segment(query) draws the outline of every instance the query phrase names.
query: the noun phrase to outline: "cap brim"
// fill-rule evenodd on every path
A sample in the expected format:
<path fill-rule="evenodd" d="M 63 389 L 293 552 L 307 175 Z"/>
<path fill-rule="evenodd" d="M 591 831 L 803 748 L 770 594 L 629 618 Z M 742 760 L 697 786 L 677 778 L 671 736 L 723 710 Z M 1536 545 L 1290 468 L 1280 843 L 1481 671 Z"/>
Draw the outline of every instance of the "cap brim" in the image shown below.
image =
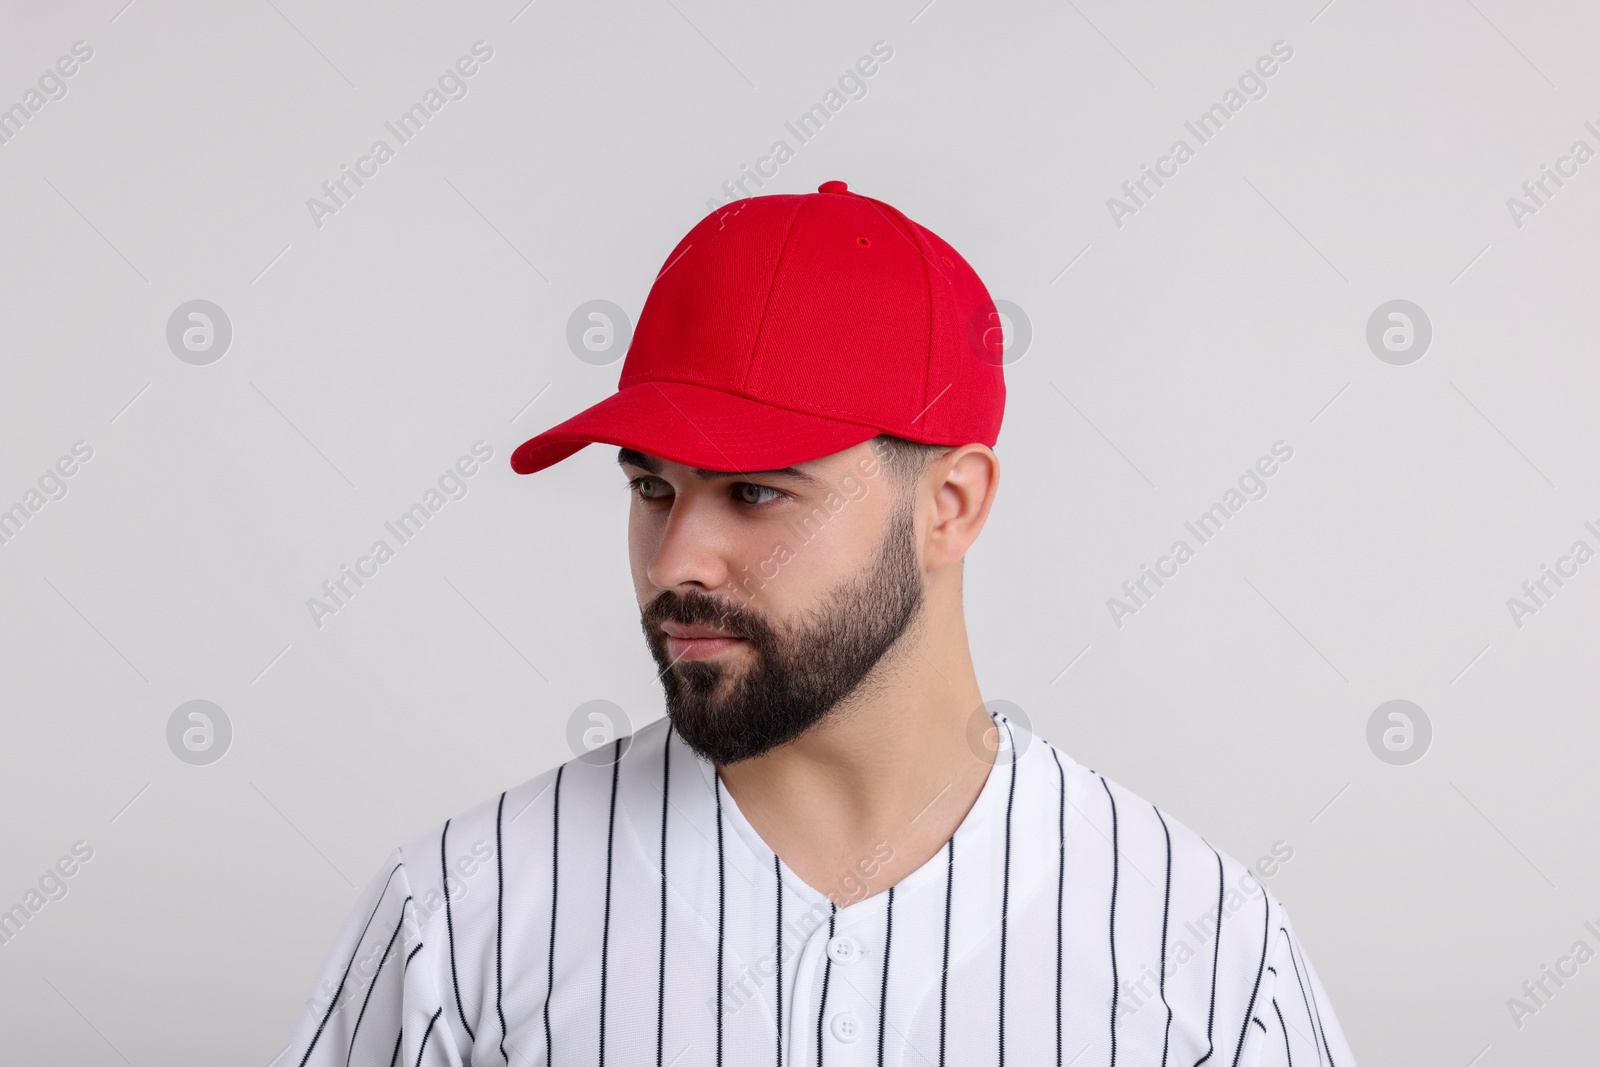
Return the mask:
<path fill-rule="evenodd" d="M 703 386 L 672 382 L 645 382 L 626 387 L 558 425 L 524 442 L 512 453 L 511 466 L 519 474 L 530 474 L 552 465 L 593 443 L 607 443 L 698 468 L 733 472 L 777 469 L 839 452 L 870 439 L 882 431 L 874 427 L 795 412 Z"/>

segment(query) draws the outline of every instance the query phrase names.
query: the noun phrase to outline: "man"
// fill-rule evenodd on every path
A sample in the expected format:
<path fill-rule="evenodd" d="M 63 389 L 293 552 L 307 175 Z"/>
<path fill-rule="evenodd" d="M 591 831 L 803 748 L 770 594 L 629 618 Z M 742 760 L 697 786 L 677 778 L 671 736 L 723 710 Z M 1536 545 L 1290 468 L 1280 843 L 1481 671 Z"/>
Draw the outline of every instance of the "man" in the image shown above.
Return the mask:
<path fill-rule="evenodd" d="M 1342 1029 L 1282 907 L 1245 868 L 1154 807 L 1083 766 L 981 698 L 962 615 L 962 559 L 981 531 L 1000 486 L 996 444 L 1004 402 L 1000 333 L 987 289 L 954 248 L 895 209 L 831 181 L 814 194 L 759 196 L 725 206 L 695 225 L 668 257 L 647 299 L 615 394 L 518 447 L 511 466 L 531 474 L 596 441 L 614 445 L 630 492 L 629 551 L 644 633 L 665 690 L 667 717 L 501 793 L 395 851 L 355 905 L 325 964 L 284 1064 L 481 1065 L 1212 1064 L 1353 1067 Z"/>

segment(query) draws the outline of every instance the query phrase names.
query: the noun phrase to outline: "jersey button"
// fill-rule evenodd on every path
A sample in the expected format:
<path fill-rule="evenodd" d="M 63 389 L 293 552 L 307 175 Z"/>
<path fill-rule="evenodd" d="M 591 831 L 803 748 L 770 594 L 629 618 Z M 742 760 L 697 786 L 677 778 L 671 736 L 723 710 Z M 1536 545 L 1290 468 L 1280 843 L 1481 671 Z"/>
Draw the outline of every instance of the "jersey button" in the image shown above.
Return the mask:
<path fill-rule="evenodd" d="M 842 1043 L 850 1043 L 856 1040 L 860 1032 L 860 1026 L 856 1017 L 851 1012 L 840 1012 L 833 1017 L 830 1026 L 833 1036 Z"/>
<path fill-rule="evenodd" d="M 834 963 L 845 964 L 853 963 L 860 955 L 860 946 L 855 940 L 847 936 L 840 935 L 832 938 L 827 942 L 827 954 Z"/>

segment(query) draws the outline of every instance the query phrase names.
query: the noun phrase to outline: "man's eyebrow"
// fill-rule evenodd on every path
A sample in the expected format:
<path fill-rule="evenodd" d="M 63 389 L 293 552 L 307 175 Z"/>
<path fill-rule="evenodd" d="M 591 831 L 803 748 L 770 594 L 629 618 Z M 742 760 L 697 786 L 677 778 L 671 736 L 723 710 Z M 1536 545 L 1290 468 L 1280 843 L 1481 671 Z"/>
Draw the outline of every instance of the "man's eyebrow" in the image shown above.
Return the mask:
<path fill-rule="evenodd" d="M 788 477 L 812 486 L 822 486 L 821 480 L 793 466 L 757 471 L 728 471 L 699 468 L 691 468 L 692 472 L 704 481 L 735 476 L 752 477 Z M 636 466 L 658 476 L 661 472 L 661 464 L 653 457 L 628 447 L 620 447 L 617 458 L 618 464 Z"/>

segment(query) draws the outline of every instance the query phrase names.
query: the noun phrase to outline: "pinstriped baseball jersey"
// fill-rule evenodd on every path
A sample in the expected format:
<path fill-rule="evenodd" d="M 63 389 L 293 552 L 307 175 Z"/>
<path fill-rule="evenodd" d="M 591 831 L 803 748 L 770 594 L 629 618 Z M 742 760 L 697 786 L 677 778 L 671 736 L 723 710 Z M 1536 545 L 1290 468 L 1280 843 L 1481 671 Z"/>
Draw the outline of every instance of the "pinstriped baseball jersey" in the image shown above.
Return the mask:
<path fill-rule="evenodd" d="M 666 718 L 498 795 L 395 850 L 348 914 L 280 1063 L 302 1067 L 422 1065 L 710 1065 L 820 1067 L 911 1065 L 1353 1067 L 1354 1061 L 1333 1010 L 1281 904 L 1241 865 L 1157 809 L 996 712 L 1002 748 L 970 812 L 938 853 L 891 888 L 865 896 L 845 885 L 824 893 L 797 878 L 746 821 L 710 764 L 684 745 Z M 863 872 L 893 852 L 888 840 L 863 859 Z"/>

